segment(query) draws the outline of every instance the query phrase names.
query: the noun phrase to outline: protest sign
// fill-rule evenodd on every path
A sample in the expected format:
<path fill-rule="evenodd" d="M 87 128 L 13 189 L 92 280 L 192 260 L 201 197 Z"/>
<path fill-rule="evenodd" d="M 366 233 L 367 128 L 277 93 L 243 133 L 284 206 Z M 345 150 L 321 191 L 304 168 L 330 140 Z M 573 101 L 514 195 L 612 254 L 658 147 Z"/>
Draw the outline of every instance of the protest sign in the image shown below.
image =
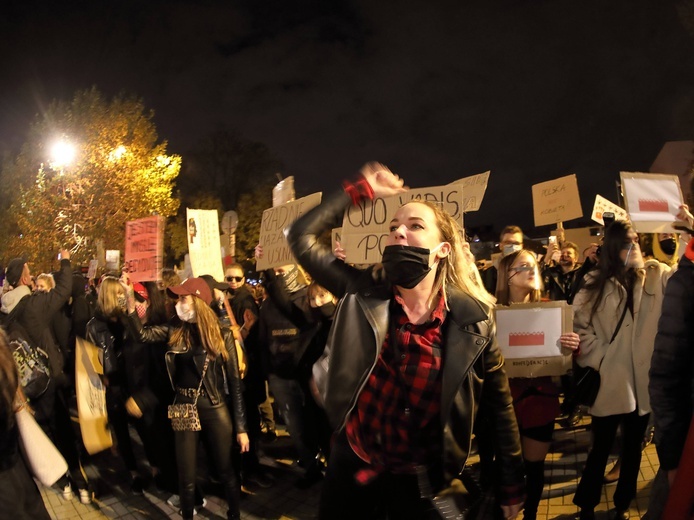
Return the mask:
<path fill-rule="evenodd" d="M 483 173 L 463 178 L 450 184 L 462 184 L 463 188 L 463 212 L 471 212 L 478 211 L 481 205 L 487 187 L 490 174 L 490 170 Z"/>
<path fill-rule="evenodd" d="M 595 201 L 591 217 L 594 221 L 604 226 L 603 213 L 610 212 L 614 214 L 616 220 L 627 221 L 629 220 L 628 213 L 624 209 L 605 198 L 600 195 L 596 195 Z"/>
<path fill-rule="evenodd" d="M 535 226 L 549 225 L 578 218 L 583 216 L 577 184 L 576 175 L 567 176 L 537 184 L 532 186 L 532 192 Z"/>
<path fill-rule="evenodd" d="M 222 280 L 224 275 L 222 266 L 219 224 L 218 210 L 203 210 L 186 208 L 188 247 L 192 272 L 193 276 L 211 275 L 217 281 Z"/>
<path fill-rule="evenodd" d="M 165 219 L 161 216 L 152 216 L 141 219 L 126 222 L 125 247 L 125 261 L 124 266 L 127 270 L 132 282 L 156 281 L 161 279 L 161 273 L 163 266 L 163 242 Z"/>
<path fill-rule="evenodd" d="M 83 442 L 88 454 L 94 454 L 111 447 L 113 443 L 108 423 L 106 404 L 105 386 L 100 376 L 103 375 L 103 367 L 99 356 L 103 351 L 93 344 L 78 336 L 76 340 L 75 351 L 75 385 L 79 423 Z"/>
<path fill-rule="evenodd" d="M 257 260 L 256 267 L 257 271 L 278 267 L 296 262 L 287 243 L 284 233 L 285 228 L 310 209 L 321 203 L 321 193 L 315 193 L 300 199 L 282 204 L 264 211 L 262 216 L 259 242 L 263 249 L 263 257 Z"/>
<path fill-rule="evenodd" d="M 118 271 L 120 266 L 120 250 L 106 250 L 105 254 L 105 258 L 106 264 L 105 266 L 107 271 Z"/>
<path fill-rule="evenodd" d="M 89 263 L 88 271 L 87 275 L 87 279 L 91 280 L 96 278 L 97 271 L 98 265 L 98 260 L 96 259 L 92 259 Z"/>
<path fill-rule="evenodd" d="M 389 225 L 399 207 L 410 201 L 429 201 L 438 204 L 452 216 L 463 230 L 463 189 L 461 183 L 455 183 L 444 186 L 414 189 L 389 197 L 362 201 L 356 206 L 351 206 L 344 216 L 342 230 L 342 246 L 345 250 L 346 256 L 346 262 L 357 264 L 370 264 L 380 262 L 386 238 L 389 232 Z"/>
<path fill-rule="evenodd" d="M 573 331 L 573 314 L 571 306 L 563 301 L 520 304 L 513 304 L 507 307 L 497 306 L 495 313 L 497 328 L 497 341 L 505 360 L 506 371 L 509 377 L 530 377 L 564 375 L 571 367 L 571 353 L 560 346 L 559 339 L 562 333 Z"/>
<path fill-rule="evenodd" d="M 672 225 L 676 220 L 676 216 L 679 211 L 679 207 L 684 203 L 678 176 L 674 175 L 656 174 L 629 172 L 620 172 L 621 183 L 627 212 L 634 227 L 637 232 L 655 233 L 662 232 L 674 232 Z"/>
<path fill-rule="evenodd" d="M 334 251 L 338 244 L 342 245 L 342 228 L 333 228 L 331 232 L 331 247 L 333 251 Z"/>

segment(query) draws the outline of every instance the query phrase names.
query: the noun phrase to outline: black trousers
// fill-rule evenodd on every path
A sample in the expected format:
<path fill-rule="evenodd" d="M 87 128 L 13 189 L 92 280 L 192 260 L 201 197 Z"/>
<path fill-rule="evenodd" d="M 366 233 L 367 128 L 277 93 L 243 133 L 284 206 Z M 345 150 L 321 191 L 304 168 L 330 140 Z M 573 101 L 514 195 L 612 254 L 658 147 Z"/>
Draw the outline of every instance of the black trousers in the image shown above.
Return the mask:
<path fill-rule="evenodd" d="M 197 449 L 200 437 L 204 443 L 209 462 L 215 469 L 224 489 L 229 508 L 228 519 L 240 519 L 239 501 L 240 497 L 240 487 L 233 468 L 231 459 L 233 428 L 231 418 L 226 403 L 212 405 L 207 397 L 200 396 L 197 405 L 202 431 L 175 431 L 176 456 L 178 468 L 179 488 L 181 503 L 182 517 L 188 520 L 193 518 L 195 484 L 197 471 Z M 184 403 L 193 401 L 178 395 L 177 402 Z"/>
<path fill-rule="evenodd" d="M 614 442 L 617 429 L 621 423 L 623 440 L 622 444 L 620 477 L 614 495 L 614 506 L 620 510 L 627 510 L 636 493 L 636 485 L 641 462 L 643 437 L 650 415 L 639 416 L 637 410 L 628 414 L 622 414 L 603 417 L 592 416 L 593 445 L 587 459 L 586 464 L 573 501 L 578 506 L 583 509 L 593 509 L 599 504 L 602 490 L 604 473 L 609 455 Z"/>
<path fill-rule="evenodd" d="M 369 468 L 368 464 L 361 460 L 352 450 L 343 431 L 336 438 L 332 448 L 320 502 L 319 519 L 324 520 L 374 520 L 378 519 L 417 520 L 440 518 L 429 500 L 421 499 L 416 475 L 404 475 L 385 472 L 380 474 L 367 484 L 358 483 L 356 476 L 360 470 Z"/>

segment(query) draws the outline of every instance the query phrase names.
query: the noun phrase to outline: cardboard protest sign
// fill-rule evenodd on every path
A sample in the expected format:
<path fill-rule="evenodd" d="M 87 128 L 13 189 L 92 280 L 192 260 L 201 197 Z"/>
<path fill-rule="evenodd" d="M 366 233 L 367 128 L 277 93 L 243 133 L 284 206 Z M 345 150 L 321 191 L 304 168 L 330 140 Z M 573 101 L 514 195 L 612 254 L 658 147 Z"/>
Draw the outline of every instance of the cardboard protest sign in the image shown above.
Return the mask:
<path fill-rule="evenodd" d="M 614 214 L 616 220 L 627 221 L 629 220 L 628 213 L 624 209 L 605 198 L 600 195 L 596 195 L 595 201 L 591 217 L 594 221 L 604 226 L 603 213 L 610 212 Z"/>
<path fill-rule="evenodd" d="M 125 249 L 125 261 L 124 265 L 128 272 L 130 279 L 134 282 L 153 281 L 160 280 L 163 266 L 163 242 L 165 219 L 161 216 L 153 216 L 145 218 L 126 222 Z"/>
<path fill-rule="evenodd" d="M 567 176 L 537 184 L 532 186 L 532 192 L 535 226 L 548 225 L 583 217 L 576 176 L 572 175 Z"/>
<path fill-rule="evenodd" d="M 673 232 L 672 224 L 676 221 L 676 216 L 679 211 L 679 206 L 684 203 L 678 176 L 674 175 L 640 173 L 630 172 L 620 172 L 621 183 L 627 212 L 634 227 L 637 232 L 655 233 L 660 232 Z"/>
<path fill-rule="evenodd" d="M 342 230 L 342 244 L 346 254 L 346 262 L 357 264 L 371 264 L 380 262 L 386 238 L 389 232 L 389 226 L 398 208 L 408 202 L 415 200 L 430 201 L 441 205 L 458 223 L 463 230 L 463 189 L 461 184 L 456 183 L 443 186 L 414 189 L 389 197 L 362 201 L 356 206 L 351 206 L 344 216 Z"/>
<path fill-rule="evenodd" d="M 463 188 L 463 212 L 471 212 L 478 211 L 481 205 L 487 187 L 490 174 L 490 170 L 483 173 L 463 178 L 450 184 L 462 184 Z"/>
<path fill-rule="evenodd" d="M 571 306 L 563 301 L 520 304 L 513 304 L 509 307 L 497 306 L 495 312 L 497 328 L 497 341 L 504 357 L 506 370 L 509 377 L 530 377 L 564 375 L 571 367 L 571 353 L 560 347 L 559 338 L 562 334 L 573 330 L 573 314 Z"/>
<path fill-rule="evenodd" d="M 224 275 L 220 250 L 221 250 L 219 226 L 219 219 L 217 210 L 203 210 L 186 208 L 188 247 L 192 272 L 193 276 L 211 275 L 217 280 L 222 280 Z"/>
<path fill-rule="evenodd" d="M 89 454 L 97 453 L 111 447 L 113 443 L 110 430 L 108 426 L 108 419 L 106 405 L 105 387 L 100 376 L 103 372 L 103 367 L 99 355 L 102 351 L 93 344 L 77 336 L 75 352 L 75 377 L 77 404 L 80 428 L 85 448 Z"/>
<path fill-rule="evenodd" d="M 333 228 L 331 232 L 331 247 L 333 251 L 336 248 L 338 243 L 342 244 L 342 228 Z"/>
<path fill-rule="evenodd" d="M 320 204 L 321 198 L 321 193 L 315 193 L 300 199 L 282 204 L 264 211 L 262 216 L 259 242 L 263 249 L 263 257 L 257 260 L 256 267 L 257 271 L 278 267 L 296 262 L 291 252 L 284 235 L 284 229 L 302 215 L 312 208 Z"/>

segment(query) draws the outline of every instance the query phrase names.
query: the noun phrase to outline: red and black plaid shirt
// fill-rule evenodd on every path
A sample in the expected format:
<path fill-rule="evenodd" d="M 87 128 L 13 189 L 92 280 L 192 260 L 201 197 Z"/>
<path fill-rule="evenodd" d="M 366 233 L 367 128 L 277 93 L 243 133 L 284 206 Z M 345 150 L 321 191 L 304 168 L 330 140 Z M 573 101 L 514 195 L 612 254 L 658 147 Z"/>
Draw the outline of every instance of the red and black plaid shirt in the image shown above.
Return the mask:
<path fill-rule="evenodd" d="M 418 325 L 410 323 L 397 297 L 391 307 L 391 330 L 386 337 L 377 363 L 358 399 L 357 403 L 346 424 L 347 439 L 355 453 L 375 468 L 400 473 L 412 473 L 417 465 L 428 465 L 432 459 L 440 459 L 442 455 L 442 434 L 440 418 L 442 379 L 442 324 L 445 318 L 445 305 L 442 296 L 427 322 Z M 394 329 L 398 348 L 393 348 L 391 334 Z"/>

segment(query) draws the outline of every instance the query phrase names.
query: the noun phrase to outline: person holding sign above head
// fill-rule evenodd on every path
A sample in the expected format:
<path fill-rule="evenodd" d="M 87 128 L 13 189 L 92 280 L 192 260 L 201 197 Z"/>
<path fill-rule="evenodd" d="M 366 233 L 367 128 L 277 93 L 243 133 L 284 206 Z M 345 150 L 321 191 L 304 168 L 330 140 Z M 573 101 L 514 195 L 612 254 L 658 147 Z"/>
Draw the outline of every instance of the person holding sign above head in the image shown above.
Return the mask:
<path fill-rule="evenodd" d="M 369 163 L 362 168 L 359 181 L 344 184 L 344 190 L 329 197 L 295 221 L 285 232 L 294 256 L 315 280 L 339 299 L 328 341 L 330 355 L 324 399 L 326 413 L 336 431 L 323 488 L 319 515 L 321 519 L 385 518 L 412 519 L 435 518 L 444 498 L 440 494 L 462 473 L 468 454 L 473 423 L 479 409 L 495 419 L 494 439 L 500 470 L 501 505 L 504 517 L 513 519 L 523 506 L 524 480 L 520 441 L 502 358 L 494 336 L 490 295 L 478 287 L 470 273 L 475 267 L 461 249 L 461 231 L 455 221 L 437 205 L 417 200 L 399 207 L 392 220 L 381 263 L 361 271 L 335 258 L 318 237 L 338 224 L 349 205 L 404 192 L 403 181 L 380 163 Z"/>
<path fill-rule="evenodd" d="M 527 478 L 527 498 L 525 504 L 524 519 L 535 519 L 544 484 L 544 463 L 551 443 L 555 417 L 559 415 L 559 389 L 550 376 L 529 378 L 511 378 L 510 383 L 515 411 L 520 431 Z M 539 302 L 542 291 L 542 286 L 536 258 L 531 251 L 521 250 L 504 257 L 499 263 L 496 296 L 498 305 L 510 305 L 516 303 Z M 573 332 L 560 335 L 561 347 L 576 351 L 579 344 L 579 336 Z"/>
<path fill-rule="evenodd" d="M 604 472 L 617 429 L 621 424 L 623 439 L 620 474 L 614 495 L 615 519 L 629 518 L 629 506 L 636 493 L 636 485 L 642 453 L 641 445 L 651 410 L 648 391 L 648 374 L 663 298 L 665 285 L 670 275 L 670 267 L 655 260 L 644 261 L 636 231 L 625 221 L 613 221 L 606 229 L 596 269 L 587 275 L 585 284 L 574 298 L 574 330 L 580 335 L 580 350 L 576 359 L 580 366 L 593 368 L 600 373 L 600 384 L 596 399 L 590 409 L 593 432 L 593 443 L 573 501 L 580 507 L 582 519 L 594 519 L 594 509 L 600 502 Z"/>

